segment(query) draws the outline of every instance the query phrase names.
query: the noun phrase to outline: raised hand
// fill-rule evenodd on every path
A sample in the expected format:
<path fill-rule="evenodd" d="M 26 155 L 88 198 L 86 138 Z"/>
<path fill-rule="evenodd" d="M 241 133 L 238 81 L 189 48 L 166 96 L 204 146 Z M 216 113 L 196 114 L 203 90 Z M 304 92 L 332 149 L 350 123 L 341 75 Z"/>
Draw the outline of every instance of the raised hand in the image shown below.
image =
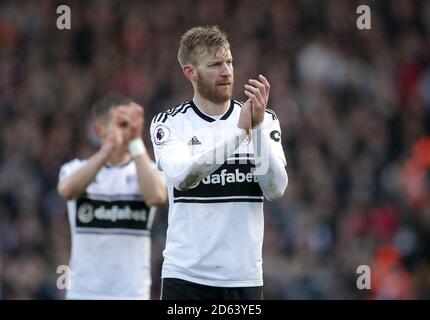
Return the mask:
<path fill-rule="evenodd" d="M 260 81 L 253 79 L 249 79 L 249 84 L 245 84 L 245 93 L 248 97 L 251 102 L 252 120 L 252 127 L 254 127 L 261 123 L 264 119 L 264 115 L 267 105 L 269 97 L 270 85 L 267 79 L 264 76 L 260 75 L 259 76 Z"/>
<path fill-rule="evenodd" d="M 129 106 L 123 106 L 118 108 L 119 113 L 121 117 L 124 121 L 127 121 L 130 126 L 131 132 L 131 138 L 133 139 L 137 138 L 141 138 L 144 124 L 144 109 L 139 104 L 133 103 Z"/>
<path fill-rule="evenodd" d="M 106 139 L 104 139 L 105 144 L 112 149 L 115 149 L 121 147 L 123 143 L 123 135 L 120 128 L 122 120 L 118 109 L 112 109 L 110 112 L 110 120 L 107 126 L 106 133 Z"/>
<path fill-rule="evenodd" d="M 252 127 L 252 117 L 251 100 L 249 99 L 242 105 L 237 127 L 244 129 L 249 133 L 249 131 Z"/>

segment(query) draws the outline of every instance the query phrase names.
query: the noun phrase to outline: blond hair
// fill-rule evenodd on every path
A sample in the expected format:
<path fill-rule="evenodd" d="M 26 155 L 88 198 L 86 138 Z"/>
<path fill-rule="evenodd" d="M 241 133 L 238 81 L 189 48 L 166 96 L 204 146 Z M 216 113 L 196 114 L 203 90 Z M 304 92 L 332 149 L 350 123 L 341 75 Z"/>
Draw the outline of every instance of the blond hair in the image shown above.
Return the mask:
<path fill-rule="evenodd" d="M 219 49 L 223 48 L 228 49 L 230 46 L 226 34 L 219 29 L 218 26 L 198 26 L 190 29 L 182 35 L 178 52 L 178 60 L 181 66 L 187 64 L 197 65 L 197 55 L 207 52 L 210 54 L 215 54 Z"/>

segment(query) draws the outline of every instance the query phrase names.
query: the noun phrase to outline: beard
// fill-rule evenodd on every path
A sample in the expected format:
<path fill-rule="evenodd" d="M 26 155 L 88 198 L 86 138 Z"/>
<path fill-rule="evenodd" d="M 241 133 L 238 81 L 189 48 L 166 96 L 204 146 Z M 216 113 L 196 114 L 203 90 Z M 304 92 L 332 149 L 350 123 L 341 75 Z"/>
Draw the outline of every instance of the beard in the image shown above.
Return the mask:
<path fill-rule="evenodd" d="M 218 104 L 223 103 L 227 101 L 232 97 L 233 85 L 233 78 L 225 81 L 232 83 L 229 85 L 225 85 L 213 84 L 206 80 L 203 75 L 198 72 L 197 89 L 200 95 L 206 99 L 213 102 Z"/>

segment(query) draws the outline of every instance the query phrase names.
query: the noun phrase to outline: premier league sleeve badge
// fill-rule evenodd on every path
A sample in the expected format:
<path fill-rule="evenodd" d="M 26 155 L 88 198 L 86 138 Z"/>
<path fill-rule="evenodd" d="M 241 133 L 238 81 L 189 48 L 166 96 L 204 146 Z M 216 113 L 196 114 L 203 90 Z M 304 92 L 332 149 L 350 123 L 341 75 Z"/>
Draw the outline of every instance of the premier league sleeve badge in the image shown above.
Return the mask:
<path fill-rule="evenodd" d="M 168 140 L 170 134 L 170 130 L 164 125 L 159 125 L 155 128 L 154 133 L 154 140 L 155 144 L 160 145 L 167 141 L 167 138 Z"/>

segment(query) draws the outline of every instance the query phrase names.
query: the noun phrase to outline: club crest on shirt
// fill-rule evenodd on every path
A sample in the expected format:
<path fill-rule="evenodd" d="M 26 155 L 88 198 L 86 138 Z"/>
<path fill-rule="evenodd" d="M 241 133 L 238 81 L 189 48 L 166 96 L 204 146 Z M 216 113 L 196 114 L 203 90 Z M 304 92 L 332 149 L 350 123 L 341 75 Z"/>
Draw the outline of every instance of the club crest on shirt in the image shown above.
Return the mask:
<path fill-rule="evenodd" d="M 137 179 L 136 175 L 130 174 L 131 175 L 127 175 L 126 178 L 126 183 L 129 184 L 134 183 L 138 180 Z"/>
<path fill-rule="evenodd" d="M 160 145 L 167 141 L 168 137 L 169 137 L 170 133 L 169 129 L 165 126 L 163 125 L 159 125 L 155 128 L 154 133 L 154 140 L 155 144 Z"/>

